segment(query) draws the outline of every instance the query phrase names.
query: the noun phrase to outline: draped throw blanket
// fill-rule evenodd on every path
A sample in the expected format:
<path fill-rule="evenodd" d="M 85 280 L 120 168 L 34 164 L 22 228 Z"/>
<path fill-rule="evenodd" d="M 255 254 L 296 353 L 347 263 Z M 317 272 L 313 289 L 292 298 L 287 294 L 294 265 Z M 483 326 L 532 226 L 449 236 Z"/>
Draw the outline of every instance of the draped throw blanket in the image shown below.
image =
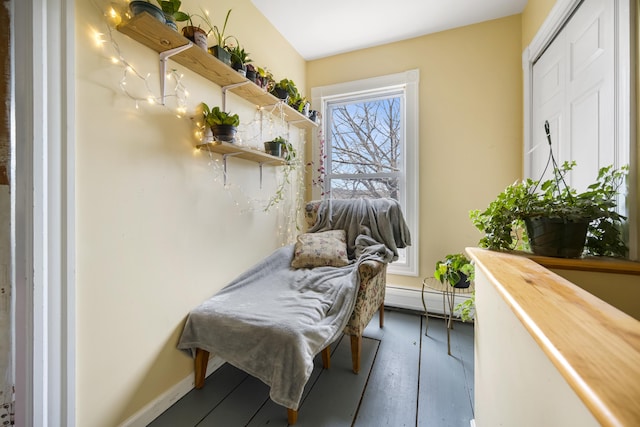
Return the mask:
<path fill-rule="evenodd" d="M 195 350 L 199 348 L 219 356 L 231 364 L 258 378 L 270 386 L 270 396 L 273 401 L 288 408 L 298 410 L 304 387 L 312 372 L 314 356 L 338 338 L 346 324 L 353 309 L 360 280 L 358 269 L 360 263 L 370 259 L 387 263 L 397 258 L 397 249 L 410 244 L 409 233 L 396 201 L 357 201 L 350 201 L 356 207 L 334 201 L 330 209 L 337 218 L 330 219 L 328 201 L 321 208 L 324 225 L 314 227 L 315 231 L 344 228 L 337 224 L 347 226 L 347 247 L 351 246 L 353 256 L 350 264 L 343 267 L 292 268 L 293 244 L 280 248 L 227 285 L 215 295 L 190 312 L 177 346 L 195 358 Z"/>

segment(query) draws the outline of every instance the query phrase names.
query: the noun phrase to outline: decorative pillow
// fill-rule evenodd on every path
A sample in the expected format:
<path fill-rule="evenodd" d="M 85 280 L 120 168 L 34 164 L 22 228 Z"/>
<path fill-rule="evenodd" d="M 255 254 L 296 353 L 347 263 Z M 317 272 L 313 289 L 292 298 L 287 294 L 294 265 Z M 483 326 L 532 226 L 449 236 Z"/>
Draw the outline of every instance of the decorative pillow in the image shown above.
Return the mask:
<path fill-rule="evenodd" d="M 329 266 L 340 267 L 349 264 L 346 246 L 346 232 L 343 230 L 330 230 L 328 231 L 302 234 L 298 236 L 294 249 L 294 256 L 291 265 L 294 268 L 311 268 L 321 266 Z"/>

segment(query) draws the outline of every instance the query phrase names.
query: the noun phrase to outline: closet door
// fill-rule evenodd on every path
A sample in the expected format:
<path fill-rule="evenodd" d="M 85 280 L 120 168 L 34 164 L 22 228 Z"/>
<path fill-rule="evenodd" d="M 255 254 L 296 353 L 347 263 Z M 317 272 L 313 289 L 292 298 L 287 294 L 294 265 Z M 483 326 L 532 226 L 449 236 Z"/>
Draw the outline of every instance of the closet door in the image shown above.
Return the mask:
<path fill-rule="evenodd" d="M 554 154 L 558 163 L 575 160 L 577 165 L 567 182 L 581 191 L 594 181 L 600 167 L 614 164 L 616 157 L 614 116 L 615 106 L 615 51 L 614 2 L 609 0 L 585 0 L 533 66 L 532 115 L 533 137 L 530 151 L 524 155 L 528 165 L 529 177 L 539 179 L 547 161 L 548 153 L 548 143 L 544 128 L 545 121 L 549 121 Z M 551 176 L 548 169 L 544 180 Z"/>

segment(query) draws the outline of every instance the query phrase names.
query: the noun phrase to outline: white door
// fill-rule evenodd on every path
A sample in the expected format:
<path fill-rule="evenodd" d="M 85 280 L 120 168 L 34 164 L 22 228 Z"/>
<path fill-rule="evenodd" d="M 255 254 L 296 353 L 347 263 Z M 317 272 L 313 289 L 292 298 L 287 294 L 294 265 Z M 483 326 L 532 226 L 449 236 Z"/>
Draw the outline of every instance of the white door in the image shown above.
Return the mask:
<path fill-rule="evenodd" d="M 585 0 L 533 66 L 532 117 L 532 133 L 531 148 L 526 154 L 528 177 L 539 180 L 548 160 L 549 147 L 544 125 L 545 121 L 549 122 L 554 155 L 559 164 L 565 161 L 576 161 L 577 165 L 566 183 L 581 191 L 595 181 L 599 168 L 615 163 L 616 157 L 614 116 L 615 106 L 615 63 L 614 2 L 610 0 Z M 552 165 L 550 165 L 543 179 L 549 179 Z"/>

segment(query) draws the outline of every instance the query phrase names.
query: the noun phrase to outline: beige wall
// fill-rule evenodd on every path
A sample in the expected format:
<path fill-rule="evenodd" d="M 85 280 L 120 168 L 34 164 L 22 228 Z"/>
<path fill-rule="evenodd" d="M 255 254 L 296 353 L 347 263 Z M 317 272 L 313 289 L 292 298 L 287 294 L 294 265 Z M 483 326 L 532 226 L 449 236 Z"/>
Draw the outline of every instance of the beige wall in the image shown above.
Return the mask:
<path fill-rule="evenodd" d="M 382 46 L 309 62 L 307 69 L 308 88 L 416 69 L 420 70 L 419 99 L 419 148 L 420 226 L 419 244 L 420 256 L 419 277 L 389 276 L 389 283 L 412 287 L 420 286 L 423 278 L 432 275 L 435 262 L 449 253 L 463 251 L 466 246 L 475 246 L 480 237 L 468 218 L 469 210 L 485 206 L 506 186 L 521 176 L 522 130 L 521 18 L 518 15 Z"/>
<path fill-rule="evenodd" d="M 244 200 L 240 190 L 252 199 L 274 190 L 274 168 L 265 168 L 265 189 L 259 190 L 258 164 L 230 159 L 230 179 L 235 191 L 225 191 L 221 181 L 216 182 L 207 158 L 194 150 L 193 126 L 189 118 L 178 119 L 174 113 L 175 101 L 168 99 L 168 108 L 140 103 L 140 109 L 118 89 L 123 69 L 110 63 L 114 50 L 109 42 L 98 48 L 94 42 L 93 31 L 107 32 L 101 12 L 89 1 L 76 3 L 77 143 L 76 174 L 77 204 L 77 426 L 115 426 L 192 373 L 192 360 L 174 348 L 187 312 L 282 243 L 277 233 L 281 213 L 242 213 L 235 203 Z M 282 38 L 248 0 L 217 0 L 213 8 L 214 22 L 220 23 L 228 7 L 233 7 L 228 30 L 238 38 L 259 65 L 267 65 L 277 78 L 289 77 L 305 88 L 305 62 Z M 150 73 L 150 86 L 158 92 L 158 55 L 116 31 L 114 35 L 125 58 L 144 75 Z M 169 60 L 169 65 L 184 73 L 183 82 L 190 94 L 188 100 L 189 114 L 193 114 L 197 104 L 203 100 L 214 106 L 220 102 L 220 89 Z M 231 96 L 227 108 L 239 113 L 244 124 L 253 119 L 255 112 L 252 105 Z M 196 11 L 206 3 L 186 0 L 182 9 Z M 142 85 L 128 77 L 128 86 L 133 92 L 145 94 Z M 298 139 L 297 131 L 292 131 L 291 140 Z"/>
<path fill-rule="evenodd" d="M 522 51 L 529 45 L 556 2 L 556 0 L 529 0 L 522 14 Z"/>

